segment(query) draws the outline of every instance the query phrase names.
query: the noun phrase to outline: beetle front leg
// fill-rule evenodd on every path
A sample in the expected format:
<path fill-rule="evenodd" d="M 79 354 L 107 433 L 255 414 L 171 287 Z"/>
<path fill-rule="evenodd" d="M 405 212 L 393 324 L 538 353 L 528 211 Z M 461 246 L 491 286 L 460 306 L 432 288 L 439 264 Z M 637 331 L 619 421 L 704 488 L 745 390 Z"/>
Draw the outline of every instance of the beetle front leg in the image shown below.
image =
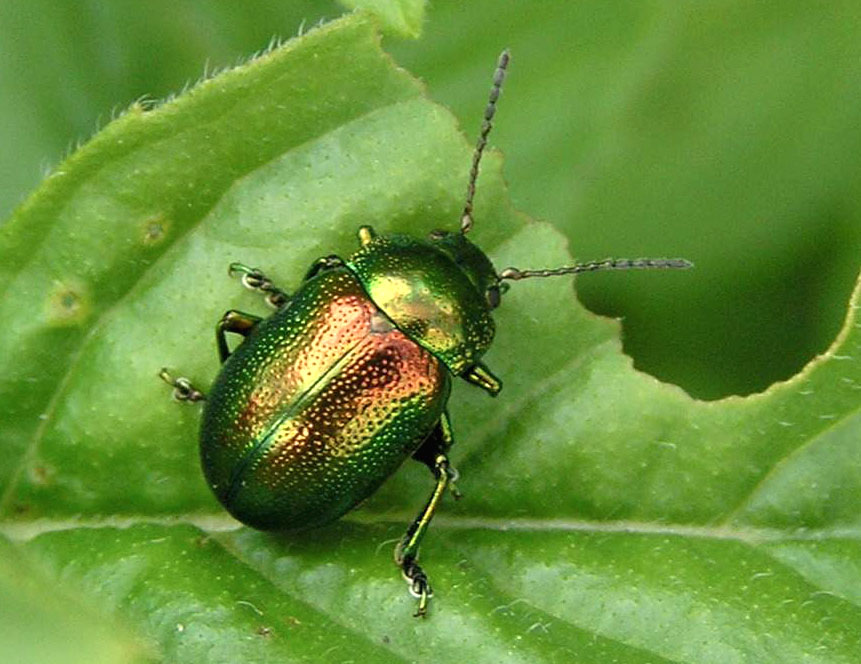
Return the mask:
<path fill-rule="evenodd" d="M 260 317 L 234 310 L 229 310 L 223 316 L 216 326 L 216 339 L 221 362 L 224 363 L 231 354 L 227 341 L 226 333 L 230 332 L 246 337 L 262 319 Z"/>
<path fill-rule="evenodd" d="M 188 378 L 182 377 L 174 377 L 167 368 L 162 368 L 158 375 L 165 382 L 173 387 L 173 396 L 175 400 L 193 402 L 202 401 L 206 399 L 205 395 L 201 391 L 194 387 Z"/>
<path fill-rule="evenodd" d="M 466 369 L 461 375 L 464 380 L 481 388 L 487 391 L 490 395 L 495 397 L 502 389 L 502 381 L 494 375 L 487 366 L 480 362 Z"/>
<path fill-rule="evenodd" d="M 374 239 L 377 235 L 373 228 L 368 225 L 364 225 L 359 228 L 357 235 L 359 240 L 360 246 L 364 247 L 372 243 Z"/>

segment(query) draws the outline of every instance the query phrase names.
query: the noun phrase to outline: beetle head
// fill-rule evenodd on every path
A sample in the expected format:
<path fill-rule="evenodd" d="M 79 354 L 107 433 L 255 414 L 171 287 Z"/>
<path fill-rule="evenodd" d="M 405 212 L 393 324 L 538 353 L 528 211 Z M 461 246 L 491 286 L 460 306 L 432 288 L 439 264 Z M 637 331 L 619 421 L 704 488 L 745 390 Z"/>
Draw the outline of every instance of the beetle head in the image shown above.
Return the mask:
<path fill-rule="evenodd" d="M 494 267 L 489 259 L 481 249 L 466 238 L 465 234 L 457 232 L 450 232 L 443 230 L 435 230 L 430 233 L 429 240 L 449 257 L 467 277 L 486 301 L 490 309 L 496 308 L 500 302 L 500 280 Z"/>

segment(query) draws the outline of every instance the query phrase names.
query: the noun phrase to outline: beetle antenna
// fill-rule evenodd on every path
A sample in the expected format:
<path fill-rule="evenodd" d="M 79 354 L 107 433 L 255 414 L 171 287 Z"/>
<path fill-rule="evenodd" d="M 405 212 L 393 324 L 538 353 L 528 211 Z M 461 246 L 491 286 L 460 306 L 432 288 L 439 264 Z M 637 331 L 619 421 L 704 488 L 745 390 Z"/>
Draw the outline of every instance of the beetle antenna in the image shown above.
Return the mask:
<path fill-rule="evenodd" d="M 505 49 L 499 56 L 487 105 L 484 114 L 479 136 L 473 155 L 469 178 L 466 198 L 461 220 L 461 234 L 469 233 L 473 225 L 473 201 L 475 193 L 480 161 L 484 150 L 487 144 L 487 139 L 492 127 L 492 122 L 496 109 L 496 104 L 500 94 L 510 57 L 509 49 Z"/>
<path fill-rule="evenodd" d="M 511 267 L 502 270 L 497 277 L 501 280 L 518 280 L 535 277 L 547 277 L 598 271 L 611 270 L 646 269 L 685 269 L 693 267 L 693 263 L 685 259 L 677 258 L 668 259 L 664 258 L 657 259 L 651 258 L 625 259 L 617 259 L 610 258 L 602 260 L 583 263 L 552 269 L 528 270 L 521 270 Z"/>

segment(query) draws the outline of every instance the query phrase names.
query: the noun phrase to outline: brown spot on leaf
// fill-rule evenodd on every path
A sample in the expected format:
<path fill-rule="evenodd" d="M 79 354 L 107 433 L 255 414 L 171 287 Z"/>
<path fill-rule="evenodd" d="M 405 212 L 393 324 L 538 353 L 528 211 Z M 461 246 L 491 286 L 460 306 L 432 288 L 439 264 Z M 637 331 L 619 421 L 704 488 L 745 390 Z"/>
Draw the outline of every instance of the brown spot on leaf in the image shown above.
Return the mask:
<path fill-rule="evenodd" d="M 54 474 L 53 471 L 46 466 L 41 464 L 32 467 L 30 473 L 31 481 L 35 484 L 44 486 L 52 483 Z"/>
<path fill-rule="evenodd" d="M 71 282 L 57 282 L 53 290 L 49 293 L 46 304 L 48 322 L 53 325 L 68 326 L 77 325 L 83 323 L 89 315 L 91 310 L 91 302 L 86 290 L 80 283 Z"/>
<path fill-rule="evenodd" d="M 142 225 L 142 240 L 144 245 L 149 246 L 159 245 L 167 236 L 171 227 L 170 219 L 164 213 L 158 213 L 145 219 Z"/>

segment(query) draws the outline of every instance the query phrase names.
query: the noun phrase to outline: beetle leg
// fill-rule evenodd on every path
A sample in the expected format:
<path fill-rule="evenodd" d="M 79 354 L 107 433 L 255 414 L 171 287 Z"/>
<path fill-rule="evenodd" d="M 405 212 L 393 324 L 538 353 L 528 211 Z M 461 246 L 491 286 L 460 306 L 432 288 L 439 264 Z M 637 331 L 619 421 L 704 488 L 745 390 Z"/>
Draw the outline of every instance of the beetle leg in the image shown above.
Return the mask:
<path fill-rule="evenodd" d="M 291 298 L 289 294 L 274 285 L 270 279 L 259 269 L 250 267 L 238 262 L 230 263 L 228 271 L 231 276 L 237 274 L 241 275 L 241 281 L 244 287 L 265 294 L 266 300 L 269 305 L 276 309 L 280 308 L 287 304 Z"/>
<path fill-rule="evenodd" d="M 464 380 L 485 390 L 492 396 L 496 396 L 502 389 L 502 381 L 494 375 L 487 366 L 480 362 L 465 370 L 461 375 Z"/>
<path fill-rule="evenodd" d="M 234 310 L 229 310 L 221 318 L 216 327 L 216 337 L 220 359 L 223 364 L 231 354 L 231 352 L 228 347 L 226 333 L 230 332 L 242 335 L 243 337 L 247 336 L 262 319 L 260 317 Z"/>
<path fill-rule="evenodd" d="M 419 600 L 415 617 L 424 617 L 427 612 L 428 599 L 433 595 L 427 576 L 417 561 L 419 546 L 429 526 L 431 520 L 447 488 L 452 492 L 456 498 L 461 496 L 452 485 L 457 476 L 456 470 L 451 466 L 446 453 L 453 443 L 453 439 L 448 414 L 444 412 L 438 424 L 428 438 L 412 457 L 429 466 L 436 478 L 436 485 L 426 505 L 409 527 L 395 550 L 395 560 L 409 586 L 410 593 Z"/>
<path fill-rule="evenodd" d="M 413 454 L 412 458 L 428 466 L 431 471 L 435 473 L 436 458 L 440 454 L 447 455 L 454 441 L 448 411 L 444 412 L 435 428 L 417 451 Z M 459 477 L 459 472 L 449 464 L 448 469 L 449 481 L 448 488 L 454 499 L 458 500 L 463 497 L 455 484 Z"/>
<path fill-rule="evenodd" d="M 433 593 L 426 574 L 417 562 L 418 550 L 420 544 L 450 480 L 452 472 L 447 457 L 443 454 L 439 454 L 435 461 L 434 472 L 436 476 L 436 485 L 426 505 L 408 529 L 395 551 L 395 560 L 409 586 L 410 593 L 419 600 L 418 607 L 415 616 L 422 617 L 426 616 L 428 601 Z"/>
<path fill-rule="evenodd" d="M 314 277 L 321 272 L 343 266 L 344 264 L 343 260 L 339 257 L 335 255 L 331 255 L 317 259 L 314 263 L 313 262 L 302 281 L 306 281 Z"/>
<path fill-rule="evenodd" d="M 367 225 L 364 225 L 359 228 L 357 235 L 359 240 L 360 246 L 365 246 L 371 243 L 377 235 L 371 226 Z"/>
<path fill-rule="evenodd" d="M 165 382 L 173 387 L 173 396 L 175 400 L 182 401 L 195 402 L 205 400 L 205 395 L 199 390 L 192 385 L 188 378 L 172 376 L 167 368 L 162 368 L 158 375 Z"/>

